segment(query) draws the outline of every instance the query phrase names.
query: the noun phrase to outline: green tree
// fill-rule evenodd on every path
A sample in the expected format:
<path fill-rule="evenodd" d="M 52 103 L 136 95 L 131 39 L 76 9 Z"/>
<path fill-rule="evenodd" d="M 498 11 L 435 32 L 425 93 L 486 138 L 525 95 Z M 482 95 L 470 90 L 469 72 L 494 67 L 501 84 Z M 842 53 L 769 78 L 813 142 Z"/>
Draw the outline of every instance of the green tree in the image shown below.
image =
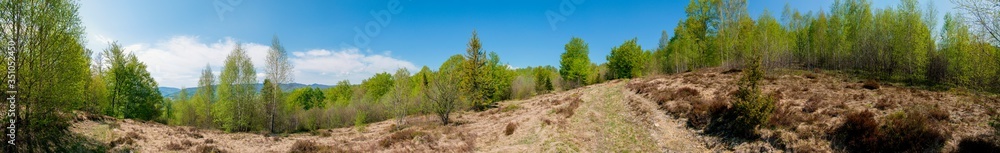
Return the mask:
<path fill-rule="evenodd" d="M 610 72 L 610 76 L 612 79 L 629 78 L 641 77 L 645 66 L 645 60 L 642 49 L 636 42 L 637 39 L 632 39 L 624 42 L 622 45 L 614 47 L 611 52 L 607 57 Z"/>
<path fill-rule="evenodd" d="M 327 104 L 336 107 L 344 107 L 348 105 L 353 95 L 353 91 L 352 86 L 348 80 L 343 80 L 339 82 L 333 87 L 326 89 L 325 93 L 326 97 Z"/>
<path fill-rule="evenodd" d="M 215 78 L 210 66 L 207 63 L 205 69 L 203 70 L 198 82 L 198 88 L 195 95 L 192 99 L 193 103 L 192 104 L 196 106 L 197 122 L 199 123 L 196 123 L 198 127 L 207 128 L 214 127 L 214 118 L 212 114 L 212 110 L 216 101 Z"/>
<path fill-rule="evenodd" d="M 214 106 L 213 114 L 215 114 L 215 122 L 219 123 L 225 131 L 249 131 L 254 130 L 252 124 L 252 119 L 256 117 L 259 110 L 255 103 L 256 91 L 254 85 L 256 82 L 256 73 L 252 64 L 241 44 L 237 44 L 234 49 L 226 59 L 225 64 L 220 75 L 218 91 L 219 101 L 219 105 Z"/>
<path fill-rule="evenodd" d="M 275 124 L 275 119 L 277 116 L 277 104 L 273 103 L 278 101 L 276 100 L 281 98 L 277 97 L 281 94 L 280 90 L 276 90 L 279 88 L 269 79 L 265 79 L 261 89 L 260 94 L 261 100 L 265 100 L 267 104 L 266 109 L 269 120 L 268 128 L 268 132 L 275 132 L 274 128 Z"/>
<path fill-rule="evenodd" d="M 559 73 L 562 78 L 568 82 L 570 87 L 576 87 L 588 83 L 586 77 L 590 75 L 591 71 L 589 55 L 589 48 L 587 43 L 582 38 L 574 37 L 563 47 L 566 51 L 561 56 Z"/>
<path fill-rule="evenodd" d="M 364 90 L 364 97 L 365 101 L 371 102 L 375 102 L 379 100 L 387 93 L 393 88 L 394 81 L 392 75 L 388 73 L 383 72 L 376 74 L 372 77 L 362 81 L 360 88 Z"/>
<path fill-rule="evenodd" d="M 433 111 L 439 118 L 444 125 L 450 124 L 450 113 L 459 108 L 460 100 L 460 95 L 453 92 L 459 90 L 459 86 L 455 84 L 460 82 L 460 78 L 454 74 L 462 73 L 461 63 L 464 63 L 464 58 L 460 55 L 455 55 L 450 58 L 440 66 L 438 72 L 434 74 L 424 73 L 424 78 L 430 78 L 421 83 L 429 88 L 425 91 L 424 95 L 432 104 Z"/>
<path fill-rule="evenodd" d="M 160 93 L 157 88 L 157 84 L 146 70 L 146 65 L 140 62 L 134 54 L 125 54 L 123 49 L 117 43 L 113 43 L 109 48 L 104 51 L 111 66 L 107 75 L 109 82 L 108 86 L 109 92 L 109 98 L 111 101 L 111 108 L 105 110 L 110 110 L 108 115 L 123 118 L 130 118 L 146 120 L 150 120 L 159 116 L 164 104 Z"/>
<path fill-rule="evenodd" d="M 88 59 L 84 47 L 84 29 L 78 16 L 78 4 L 68 0 L 36 1 L 9 0 L 0 2 L 0 21 L 5 27 L 0 33 L 0 38 L 4 44 L 11 42 L 15 51 L 13 60 L 4 57 L 3 63 L 12 63 L 16 69 L 5 69 L 4 73 L 13 71 L 15 77 L 4 77 L 3 82 L 13 82 L 18 93 L 13 95 L 4 94 L 5 97 L 13 96 L 17 98 L 16 108 L 9 108 L 5 105 L 3 109 L 16 109 L 15 115 L 9 115 L 2 121 L 5 126 L 11 124 L 10 119 L 15 120 L 17 145 L 6 145 L 4 152 L 66 152 L 61 150 L 70 146 L 58 145 L 66 134 L 70 125 L 68 118 L 61 114 L 69 112 L 68 107 L 82 100 L 85 94 L 84 87 L 88 74 Z M 3 142 L 8 142 L 9 138 L 5 137 Z"/>
<path fill-rule="evenodd" d="M 269 49 L 265 67 L 265 72 L 267 80 L 273 81 L 271 85 L 274 91 L 282 91 L 280 84 L 287 84 L 293 82 L 293 77 L 291 72 L 294 67 L 289 63 L 286 50 L 281 44 L 277 36 L 273 36 L 272 41 L 271 48 Z M 268 92 L 273 95 L 262 96 L 264 102 L 265 100 L 265 111 L 268 117 L 268 128 L 269 132 L 274 132 L 274 128 L 275 118 L 278 112 L 278 106 L 282 103 L 281 92 Z"/>
<path fill-rule="evenodd" d="M 394 79 L 392 103 L 393 114 L 396 119 L 397 130 L 404 124 L 403 120 L 406 115 L 407 111 L 407 105 L 411 102 L 410 91 L 411 87 L 410 74 L 408 70 L 404 68 L 400 68 L 393 75 Z"/>
<path fill-rule="evenodd" d="M 460 89 L 467 95 L 465 98 L 472 105 L 472 109 L 477 110 L 484 110 L 487 106 L 487 98 L 484 94 L 485 82 L 483 79 L 485 74 L 483 71 L 485 71 L 488 58 L 486 54 L 483 50 L 476 31 L 474 30 L 470 39 L 467 45 L 466 53 L 464 62 L 462 66 L 463 70 Z"/>

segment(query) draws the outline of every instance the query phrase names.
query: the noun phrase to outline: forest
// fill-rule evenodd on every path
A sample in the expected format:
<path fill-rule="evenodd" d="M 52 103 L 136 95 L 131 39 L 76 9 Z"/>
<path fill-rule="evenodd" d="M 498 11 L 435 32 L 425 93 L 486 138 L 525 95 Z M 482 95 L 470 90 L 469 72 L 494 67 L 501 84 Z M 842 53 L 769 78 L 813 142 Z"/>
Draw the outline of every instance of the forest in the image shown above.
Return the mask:
<path fill-rule="evenodd" d="M 1000 2 L 981 0 L 953 0 L 961 13 L 947 13 L 940 24 L 932 3 L 922 4 L 915 0 L 902 0 L 898 6 L 874 8 L 869 0 L 837 0 L 827 11 L 801 12 L 787 5 L 781 12 L 767 12 L 755 17 L 749 15 L 746 0 L 691 0 L 685 9 L 686 17 L 678 22 L 671 37 L 663 30 L 658 46 L 642 48 L 635 38 L 622 41 L 621 45 L 611 48 L 606 63 L 593 63 L 589 57 L 591 50 L 584 38 L 568 37 L 557 66 L 511 68 L 494 52 L 486 52 L 476 31 L 471 31 L 464 54 L 452 55 L 435 70 L 425 66 L 417 70 L 400 69 L 376 74 L 360 82 L 341 81 L 332 87 L 323 89 L 308 87 L 288 90 L 286 85 L 295 82 L 289 54 L 277 35 L 272 38 L 265 65 L 253 65 L 245 49 L 238 45 L 232 49 L 218 75 L 206 64 L 195 91 L 180 91 L 176 96 L 162 97 L 145 64 L 116 42 L 99 52 L 84 48 L 84 29 L 78 15 L 79 5 L 72 0 L 5 0 L 0 3 L 0 18 L 2 30 L 2 48 L 17 48 L 16 60 L 5 55 L 4 62 L 16 66 L 16 94 L 4 93 L 4 97 L 16 97 L 19 103 L 11 108 L 17 115 L 6 115 L 1 125 L 16 125 L 17 145 L 5 145 L 4 152 L 61 152 L 78 150 L 82 147 L 67 130 L 75 111 L 174 125 L 238 132 L 278 135 L 344 127 L 364 128 L 366 124 L 395 119 L 399 127 L 405 125 L 402 118 L 409 115 L 433 115 L 444 125 L 451 124 L 452 113 L 460 111 L 484 111 L 498 108 L 497 102 L 519 99 L 616 80 L 682 73 L 704 68 L 742 69 L 752 77 L 740 83 L 738 106 L 741 125 L 760 125 L 759 112 L 771 112 L 756 83 L 765 72 L 778 69 L 823 70 L 844 72 L 863 79 L 897 83 L 933 90 L 965 89 L 980 94 L 997 94 L 1000 90 L 1000 13 L 995 6 Z M 257 68 L 263 69 L 266 77 L 257 77 Z M 263 83 L 259 91 L 255 85 Z"/>

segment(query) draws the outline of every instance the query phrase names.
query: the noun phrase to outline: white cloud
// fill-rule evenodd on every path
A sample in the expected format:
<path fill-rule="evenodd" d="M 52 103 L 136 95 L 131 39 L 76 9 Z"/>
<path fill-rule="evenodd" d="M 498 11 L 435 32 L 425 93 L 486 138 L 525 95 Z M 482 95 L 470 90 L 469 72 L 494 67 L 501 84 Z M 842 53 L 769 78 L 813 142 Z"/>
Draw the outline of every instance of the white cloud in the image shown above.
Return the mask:
<path fill-rule="evenodd" d="M 213 42 L 200 42 L 197 36 L 177 36 L 168 40 L 152 44 L 132 44 L 123 46 L 127 52 L 133 52 L 140 60 L 146 64 L 151 74 L 160 86 L 181 87 L 193 87 L 197 85 L 198 78 L 206 64 L 210 64 L 217 77 L 225 59 L 238 42 L 232 38 L 227 38 Z M 415 66 L 410 62 L 390 57 L 389 53 L 368 55 L 360 52 L 356 49 L 352 48 L 338 51 L 331 51 L 323 49 L 317 49 L 299 52 L 293 52 L 289 59 L 295 68 L 294 72 L 295 82 L 309 84 L 316 83 L 333 85 L 338 81 L 347 79 L 354 83 L 358 83 L 362 80 L 380 72 L 392 72 L 401 67 L 413 70 Z M 257 76 L 260 81 L 265 76 L 263 70 L 264 63 L 269 46 L 255 43 L 242 43 L 257 71 Z"/>
<path fill-rule="evenodd" d="M 375 54 L 369 55 L 362 53 L 356 48 L 348 48 L 337 51 L 333 51 L 322 49 L 317 49 L 301 52 L 294 52 L 292 58 L 292 62 L 295 67 L 296 82 L 314 82 L 324 84 L 332 85 L 341 80 L 348 80 L 354 84 L 360 83 L 362 80 L 370 77 L 377 73 L 384 72 L 394 73 L 397 68 L 405 68 L 414 71 L 416 67 L 410 62 L 390 57 L 390 52 L 386 52 L 382 54 Z"/>

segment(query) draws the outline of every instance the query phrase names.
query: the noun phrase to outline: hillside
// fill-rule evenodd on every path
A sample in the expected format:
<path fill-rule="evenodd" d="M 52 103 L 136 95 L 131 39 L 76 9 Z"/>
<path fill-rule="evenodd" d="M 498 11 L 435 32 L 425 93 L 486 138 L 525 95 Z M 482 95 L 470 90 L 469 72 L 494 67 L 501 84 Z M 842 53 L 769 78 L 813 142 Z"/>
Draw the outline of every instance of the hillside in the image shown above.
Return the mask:
<path fill-rule="evenodd" d="M 361 127 L 330 129 L 272 137 L 248 133 L 225 133 L 220 131 L 168 126 L 156 123 L 114 119 L 90 115 L 79 115 L 71 131 L 118 149 L 131 148 L 139 152 L 200 151 L 215 149 L 231 152 L 286 152 L 291 149 L 306 150 L 363 152 L 654 152 L 705 152 L 709 151 L 760 152 L 828 152 L 842 149 L 843 145 L 831 141 L 830 133 L 845 122 L 847 114 L 865 110 L 873 112 L 875 120 L 883 120 L 894 113 L 917 106 L 934 107 L 939 117 L 940 128 L 947 139 L 932 151 L 937 152 L 951 152 L 957 148 L 959 140 L 987 135 L 994 131 L 986 124 L 1000 100 L 996 98 L 978 98 L 967 92 L 957 90 L 945 91 L 931 91 L 882 83 L 866 84 L 838 73 L 783 70 L 770 72 L 763 83 L 763 92 L 778 98 L 777 109 L 769 127 L 760 128 L 760 139 L 735 139 L 712 134 L 693 126 L 689 114 L 697 114 L 706 103 L 720 102 L 727 103 L 741 73 L 714 68 L 685 73 L 626 80 L 617 80 L 560 92 L 539 95 L 526 99 L 500 102 L 500 107 L 481 112 L 464 111 L 453 114 L 456 124 L 442 126 L 435 116 L 410 116 L 406 118 L 404 128 L 399 131 L 391 131 L 394 121 L 377 122 Z"/>

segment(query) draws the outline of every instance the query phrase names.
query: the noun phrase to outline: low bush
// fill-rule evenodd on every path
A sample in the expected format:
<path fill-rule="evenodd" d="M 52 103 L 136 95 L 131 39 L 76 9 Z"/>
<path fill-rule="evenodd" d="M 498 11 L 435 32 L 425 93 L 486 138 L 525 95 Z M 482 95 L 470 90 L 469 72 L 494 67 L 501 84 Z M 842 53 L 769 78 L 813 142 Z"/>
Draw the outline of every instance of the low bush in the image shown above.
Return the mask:
<path fill-rule="evenodd" d="M 195 152 L 200 153 L 227 153 L 227 151 L 220 149 L 214 146 L 206 145 L 202 145 L 198 147 L 197 147 L 195 151 Z"/>
<path fill-rule="evenodd" d="M 729 109 L 729 104 L 721 100 L 715 99 L 716 100 L 699 101 L 701 102 L 692 103 L 693 105 L 691 111 L 687 115 L 687 125 L 698 129 L 703 128 L 714 118 L 720 117 L 722 113 Z"/>
<path fill-rule="evenodd" d="M 323 147 L 319 145 L 312 141 L 301 140 L 297 140 L 292 146 L 289 150 L 288 152 L 291 153 L 312 153 L 321 152 L 323 148 Z"/>
<path fill-rule="evenodd" d="M 905 110 L 891 114 L 885 117 L 881 126 L 874 120 L 873 114 L 867 111 L 848 115 L 843 124 L 834 131 L 835 141 L 845 149 L 852 152 L 939 152 L 949 135 L 942 124 L 939 120 L 935 120 L 929 111 L 918 106 L 909 108 Z"/>
<path fill-rule="evenodd" d="M 425 133 L 411 129 L 406 129 L 404 130 L 398 131 L 379 141 L 379 145 L 383 147 L 389 147 L 396 143 L 400 142 L 405 141 L 411 140 L 416 137 L 426 135 L 426 133 Z"/>
<path fill-rule="evenodd" d="M 699 96 L 700 94 L 700 92 L 698 90 L 690 88 L 691 87 L 684 87 L 682 88 L 681 88 L 674 93 L 671 99 L 671 100 L 682 99 L 694 96 Z"/>
<path fill-rule="evenodd" d="M 835 129 L 832 134 L 836 142 L 841 146 L 851 152 L 871 152 L 877 150 L 872 144 L 878 143 L 880 137 L 879 126 L 878 122 L 874 118 L 874 113 L 867 111 L 863 111 L 861 112 L 856 112 L 848 114 L 845 118 L 845 122 Z"/>
<path fill-rule="evenodd" d="M 182 145 L 176 143 L 170 142 L 172 143 L 169 143 L 164 147 L 168 150 L 172 150 L 174 151 L 183 150 L 187 148 L 182 146 Z"/>
<path fill-rule="evenodd" d="M 862 88 L 868 89 L 871 90 L 879 89 L 880 87 L 879 83 L 877 81 L 873 80 L 867 80 L 863 82 Z"/>
<path fill-rule="evenodd" d="M 504 134 L 509 136 L 509 135 L 513 134 L 513 133 L 516 129 L 518 125 L 518 124 L 514 122 L 511 122 L 507 124 L 505 130 L 504 129 Z"/>
<path fill-rule="evenodd" d="M 972 153 L 991 152 L 1000 151 L 1000 147 L 994 137 L 986 136 L 981 136 L 977 137 L 965 138 L 959 141 L 957 148 L 955 152 L 960 153 Z"/>

